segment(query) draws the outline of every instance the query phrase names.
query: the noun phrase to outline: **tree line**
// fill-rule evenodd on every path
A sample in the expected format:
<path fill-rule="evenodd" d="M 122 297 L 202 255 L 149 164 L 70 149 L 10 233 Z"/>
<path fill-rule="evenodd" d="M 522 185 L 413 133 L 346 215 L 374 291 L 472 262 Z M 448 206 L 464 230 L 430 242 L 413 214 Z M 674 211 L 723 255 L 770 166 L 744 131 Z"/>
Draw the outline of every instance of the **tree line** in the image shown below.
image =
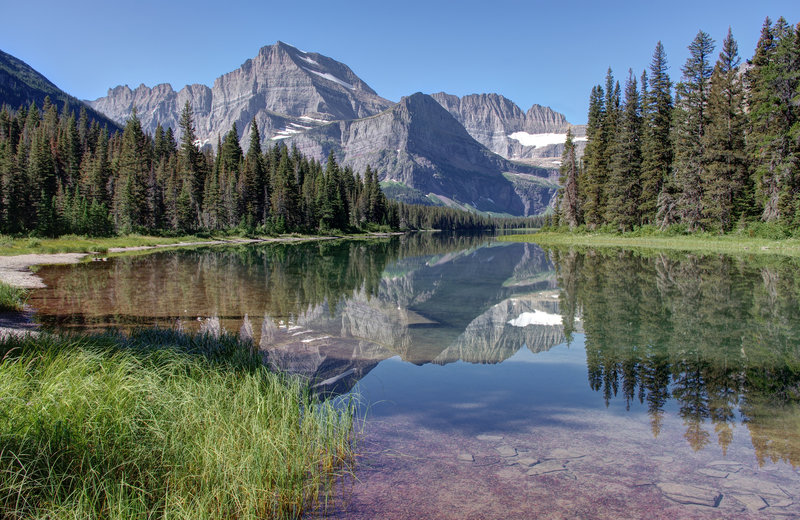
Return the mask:
<path fill-rule="evenodd" d="M 177 141 L 172 128 L 157 127 L 154 135 L 145 134 L 135 111 L 127 121 L 122 132 L 111 132 L 88 118 L 85 109 L 76 117 L 73 111 L 61 110 L 47 98 L 41 108 L 34 103 L 16 110 L 4 105 L 0 110 L 0 233 L 51 236 L 66 234 L 105 236 L 134 232 L 171 233 L 236 230 L 247 233 L 271 234 L 288 232 L 329 233 L 386 230 L 427 229 L 482 229 L 495 227 L 492 219 L 448 208 L 408 205 L 388 200 L 380 188 L 377 172 L 368 167 L 363 174 L 338 164 L 332 153 L 324 164 L 304 156 L 298 150 L 279 143 L 262 150 L 260 132 L 254 119 L 251 124 L 249 149 L 243 151 L 235 124 L 224 137 L 218 137 L 216 152 L 209 147 L 199 148 L 190 105 L 184 105 L 180 120 L 181 138 Z"/>
<path fill-rule="evenodd" d="M 604 84 L 591 89 L 586 136 L 588 140 L 582 161 L 578 161 L 571 133 L 567 140 L 562 161 L 556 220 L 561 226 L 628 231 L 643 226 L 680 227 L 690 231 L 728 231 L 743 223 L 761 220 L 791 228 L 800 228 L 800 111 L 797 100 L 800 95 L 800 24 L 793 28 L 782 16 L 774 23 L 766 18 L 753 58 L 742 65 L 737 43 L 729 29 L 715 63 L 713 59 L 715 41 L 701 30 L 688 47 L 689 56 L 681 69 L 682 77 L 673 90 L 663 45 L 658 41 L 649 68 L 638 77 L 630 69 L 623 90 L 609 68 Z"/>

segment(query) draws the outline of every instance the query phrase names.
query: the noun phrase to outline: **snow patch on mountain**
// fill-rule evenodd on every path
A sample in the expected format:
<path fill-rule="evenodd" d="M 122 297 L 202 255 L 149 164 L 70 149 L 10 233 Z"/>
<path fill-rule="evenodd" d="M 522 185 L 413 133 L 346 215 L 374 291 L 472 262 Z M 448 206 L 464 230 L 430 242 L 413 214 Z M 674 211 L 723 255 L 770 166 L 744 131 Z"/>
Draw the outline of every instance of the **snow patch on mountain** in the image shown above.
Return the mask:
<path fill-rule="evenodd" d="M 300 59 L 310 64 L 319 66 L 319 63 L 316 61 L 306 56 L 298 56 L 299 58 Z"/>
<path fill-rule="evenodd" d="M 304 71 L 305 70 L 325 79 L 331 81 L 351 90 L 353 90 L 356 88 L 351 84 L 346 82 L 328 73 L 317 72 L 310 69 L 304 67 Z"/>
<path fill-rule="evenodd" d="M 551 145 L 562 144 L 566 143 L 566 134 L 554 133 L 548 133 L 532 134 L 522 131 L 511 133 L 508 137 L 519 142 L 524 146 L 528 146 L 539 147 Z M 586 141 L 587 137 L 574 137 L 572 142 Z"/>

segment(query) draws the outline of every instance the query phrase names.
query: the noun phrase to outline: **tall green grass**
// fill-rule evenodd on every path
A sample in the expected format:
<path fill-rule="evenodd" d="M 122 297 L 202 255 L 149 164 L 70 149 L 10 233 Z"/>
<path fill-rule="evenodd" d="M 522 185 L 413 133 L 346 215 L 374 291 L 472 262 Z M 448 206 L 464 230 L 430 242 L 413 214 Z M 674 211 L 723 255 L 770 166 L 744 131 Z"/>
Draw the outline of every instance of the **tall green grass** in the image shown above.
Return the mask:
<path fill-rule="evenodd" d="M 298 518 L 308 511 L 323 508 L 334 498 L 337 479 L 350 470 L 353 459 L 353 409 L 315 400 L 300 380 L 269 372 L 247 346 L 230 337 L 189 336 L 168 330 L 138 332 L 128 338 L 113 334 L 85 337 L 42 337 L 0 340 L 0 518 L 204 519 Z"/>
<path fill-rule="evenodd" d="M 0 311 L 22 311 L 27 300 L 27 292 L 23 289 L 9 285 L 3 282 L 0 282 Z"/>

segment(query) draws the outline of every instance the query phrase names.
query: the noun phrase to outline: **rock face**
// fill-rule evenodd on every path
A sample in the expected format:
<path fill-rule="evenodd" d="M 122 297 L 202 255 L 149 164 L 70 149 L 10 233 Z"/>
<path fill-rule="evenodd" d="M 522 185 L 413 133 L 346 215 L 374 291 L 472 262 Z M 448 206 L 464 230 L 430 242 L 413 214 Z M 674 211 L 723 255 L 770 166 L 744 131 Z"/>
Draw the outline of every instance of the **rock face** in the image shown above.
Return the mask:
<path fill-rule="evenodd" d="M 545 210 L 557 187 L 552 181 L 550 171 L 512 163 L 493 153 L 474 139 L 456 119 L 430 96 L 418 93 L 403 99 L 390 109 L 372 117 L 334 123 L 309 130 L 290 139 L 305 154 L 322 159 L 332 151 L 345 164 L 360 172 L 369 165 L 378 171 L 388 195 L 414 203 L 437 203 L 468 209 L 517 215 L 539 214 Z M 539 197 L 524 197 L 504 175 L 507 171 L 533 176 Z"/>
<path fill-rule="evenodd" d="M 35 102 L 40 109 L 43 105 L 45 98 L 49 97 L 51 101 L 61 111 L 66 104 L 67 109 L 73 111 L 77 119 L 82 109 L 86 110 L 89 121 L 95 121 L 113 131 L 120 129 L 116 123 L 94 109 L 63 91 L 41 74 L 26 63 L 7 53 L 0 51 L 0 106 L 7 104 L 14 109 Z"/>
<path fill-rule="evenodd" d="M 263 47 L 255 58 L 247 60 L 240 68 L 216 79 L 213 86 L 189 85 L 177 92 L 168 84 L 160 84 L 152 88 L 142 85 L 133 90 L 127 86 L 120 86 L 110 89 L 107 96 L 90 102 L 91 106 L 121 123 L 127 119 L 135 106 L 145 132 L 153 132 L 158 123 L 179 132 L 178 124 L 183 106 L 188 101 L 193 110 L 198 138 L 204 143 L 215 143 L 218 135 L 223 137 L 235 122 L 245 147 L 249 140 L 250 121 L 255 117 L 263 140 L 268 141 L 272 138 L 284 138 L 328 121 L 366 117 L 386 109 L 393 103 L 380 97 L 347 66 L 323 55 L 304 52 L 282 42 Z"/>
<path fill-rule="evenodd" d="M 552 160 L 548 161 L 534 160 L 544 158 L 560 158 L 567 130 L 571 127 L 580 153 L 584 148 L 582 144 L 586 128 L 582 125 L 570 125 L 564 116 L 548 107 L 535 104 L 525 113 L 516 104 L 499 94 L 474 94 L 461 97 L 440 92 L 431 96 L 454 116 L 465 128 L 471 136 L 492 151 L 508 159 L 525 160 L 549 167 L 558 166 Z"/>
<path fill-rule="evenodd" d="M 135 108 L 145 131 L 153 133 L 159 123 L 180 135 L 179 122 L 183 106 L 188 102 L 193 110 L 198 145 L 216 145 L 218 137 L 225 135 L 235 123 L 244 149 L 249 145 L 251 120 L 255 117 L 264 146 L 281 142 L 298 147 L 304 154 L 323 162 L 332 150 L 340 162 L 362 173 L 368 165 L 377 170 L 387 196 L 410 203 L 442 205 L 497 214 L 520 216 L 541 214 L 554 203 L 558 175 L 554 170 L 568 124 L 563 115 L 536 104 L 525 114 L 510 100 L 493 93 L 460 98 L 442 93 L 432 96 L 416 93 L 395 104 L 379 96 L 347 66 L 317 53 L 307 53 L 280 42 L 262 49 L 238 69 L 216 79 L 213 86 L 189 85 L 176 92 L 169 84 L 131 88 L 122 85 L 109 90 L 107 96 L 89 103 L 122 124 Z M 532 135 L 539 140 L 537 146 L 525 145 Z M 543 144 L 543 134 L 556 144 Z"/>

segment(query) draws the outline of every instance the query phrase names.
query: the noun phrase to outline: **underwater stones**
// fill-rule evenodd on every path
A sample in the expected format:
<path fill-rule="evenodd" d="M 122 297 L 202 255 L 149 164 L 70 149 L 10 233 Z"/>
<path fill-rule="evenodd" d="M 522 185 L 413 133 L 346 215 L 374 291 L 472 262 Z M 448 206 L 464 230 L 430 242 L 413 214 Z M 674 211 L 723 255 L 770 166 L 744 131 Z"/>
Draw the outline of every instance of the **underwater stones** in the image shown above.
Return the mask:
<path fill-rule="evenodd" d="M 769 506 L 760 496 L 753 494 L 730 494 L 725 496 L 727 496 L 732 498 L 744 505 L 747 510 L 752 511 L 756 511 L 761 510 Z"/>
<path fill-rule="evenodd" d="M 527 471 L 527 475 L 532 476 L 536 476 L 551 473 L 566 471 L 565 463 L 557 460 L 546 460 L 542 462 L 533 466 Z"/>
<path fill-rule="evenodd" d="M 715 490 L 703 487 L 685 484 L 665 482 L 655 484 L 667 498 L 682 504 L 692 504 L 710 507 L 717 507 L 722 498 L 722 494 Z"/>
<path fill-rule="evenodd" d="M 495 447 L 501 457 L 508 458 L 517 456 L 517 450 L 509 445 L 504 444 L 499 446 Z"/>
<path fill-rule="evenodd" d="M 725 478 L 730 474 L 727 472 L 714 469 L 706 468 L 702 468 L 696 471 L 703 475 L 714 478 Z"/>

